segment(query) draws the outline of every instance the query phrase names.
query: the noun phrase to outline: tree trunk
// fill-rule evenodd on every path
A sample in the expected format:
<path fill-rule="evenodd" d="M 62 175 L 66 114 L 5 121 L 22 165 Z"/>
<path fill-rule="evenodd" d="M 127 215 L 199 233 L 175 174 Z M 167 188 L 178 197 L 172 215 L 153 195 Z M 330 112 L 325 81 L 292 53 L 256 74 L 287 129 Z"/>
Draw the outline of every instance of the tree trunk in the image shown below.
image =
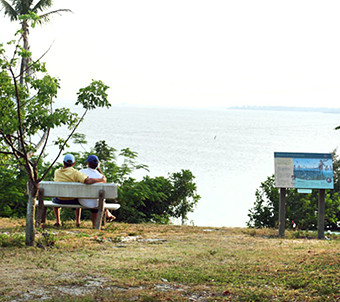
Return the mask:
<path fill-rule="evenodd" d="M 38 188 L 38 183 L 37 183 L 33 181 L 29 180 L 28 187 L 28 202 L 27 206 L 26 227 L 26 245 L 29 246 L 33 246 L 35 237 L 35 225 L 34 221 L 35 215 L 35 207 L 36 199 Z"/>
<path fill-rule="evenodd" d="M 21 85 L 23 85 L 26 72 L 28 74 L 30 74 L 28 67 L 30 61 L 30 57 L 22 57 L 21 61 L 20 76 L 19 81 Z M 27 21 L 23 21 L 22 25 L 22 29 L 23 33 L 22 32 L 23 42 L 23 47 L 24 49 L 29 51 L 29 44 L 28 40 L 29 28 Z"/>

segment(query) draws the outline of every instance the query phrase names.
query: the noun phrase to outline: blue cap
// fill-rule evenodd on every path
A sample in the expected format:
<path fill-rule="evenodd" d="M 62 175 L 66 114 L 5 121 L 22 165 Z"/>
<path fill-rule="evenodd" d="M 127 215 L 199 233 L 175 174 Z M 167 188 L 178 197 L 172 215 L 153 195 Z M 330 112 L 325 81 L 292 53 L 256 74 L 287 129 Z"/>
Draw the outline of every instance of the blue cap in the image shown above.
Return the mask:
<path fill-rule="evenodd" d="M 99 162 L 99 160 L 97 156 L 95 155 L 89 155 L 87 159 L 87 162 L 95 164 L 98 164 Z"/>
<path fill-rule="evenodd" d="M 75 163 L 75 159 L 73 155 L 71 154 L 66 154 L 64 158 L 64 162 L 70 164 L 71 164 Z"/>

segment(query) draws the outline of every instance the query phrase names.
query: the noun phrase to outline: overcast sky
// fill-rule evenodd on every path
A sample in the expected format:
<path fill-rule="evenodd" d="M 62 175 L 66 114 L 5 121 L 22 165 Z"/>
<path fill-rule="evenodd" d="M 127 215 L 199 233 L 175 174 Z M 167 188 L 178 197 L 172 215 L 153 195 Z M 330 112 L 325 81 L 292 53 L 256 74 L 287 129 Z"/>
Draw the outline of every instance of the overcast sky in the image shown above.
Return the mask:
<path fill-rule="evenodd" d="M 51 50 L 44 58 L 50 74 L 61 79 L 60 99 L 75 100 L 77 91 L 94 79 L 100 79 L 110 86 L 109 96 L 112 104 L 121 104 L 194 107 L 259 105 L 325 107 L 340 107 L 340 1 L 287 0 L 283 1 L 268 0 L 119 0 L 90 1 L 86 0 L 56 0 L 52 9 L 69 8 L 74 13 L 65 13 L 61 16 L 56 15 L 48 25 L 40 26 L 30 32 L 30 41 L 34 56 L 38 57 L 53 43 Z M 1 10 L 0 25 L 0 41 L 4 42 L 10 38 L 15 28 L 3 15 Z"/>

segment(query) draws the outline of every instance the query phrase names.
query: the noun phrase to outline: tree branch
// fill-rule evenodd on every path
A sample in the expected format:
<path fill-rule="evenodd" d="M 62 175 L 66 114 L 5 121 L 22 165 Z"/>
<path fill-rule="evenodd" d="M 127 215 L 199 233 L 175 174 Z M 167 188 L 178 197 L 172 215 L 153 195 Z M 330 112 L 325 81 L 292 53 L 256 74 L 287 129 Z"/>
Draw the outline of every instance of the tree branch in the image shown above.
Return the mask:
<path fill-rule="evenodd" d="M 7 145 L 12 149 L 12 154 L 18 159 L 16 160 L 20 160 L 20 158 L 23 158 L 23 154 L 18 150 L 15 147 L 11 139 L 11 135 L 5 135 L 1 129 L 0 132 L 4 139 Z"/>
<path fill-rule="evenodd" d="M 32 171 L 30 168 L 32 164 L 29 160 L 27 154 L 23 137 L 23 133 L 21 116 L 21 112 L 20 99 L 18 87 L 16 79 L 13 71 L 11 67 L 9 69 L 13 79 L 15 87 L 15 92 L 17 103 L 17 116 L 19 124 L 19 135 L 18 140 L 20 143 L 22 147 L 23 151 L 23 157 L 25 161 L 28 174 L 31 181 L 34 182 Z"/>
<path fill-rule="evenodd" d="M 63 12 L 69 12 L 73 13 L 72 10 L 68 9 L 57 9 L 59 10 L 52 11 L 45 14 L 39 16 L 40 19 L 42 19 L 46 22 L 50 21 L 49 20 L 50 15 L 51 15 L 56 13 L 60 15 L 62 11 Z"/>
<path fill-rule="evenodd" d="M 39 142 L 35 145 L 34 150 L 29 151 L 27 155 L 30 160 L 35 153 L 41 146 L 44 142 L 46 146 L 46 141 L 49 134 L 49 129 L 45 132 L 44 133 Z M 41 156 L 40 154 L 39 158 L 39 160 Z"/>
<path fill-rule="evenodd" d="M 45 149 L 46 149 L 47 141 L 48 143 L 48 138 L 50 133 L 50 129 L 48 129 L 44 134 L 40 142 L 42 142 L 45 136 L 45 141 L 41 151 L 38 158 L 36 162 L 36 164 L 38 164 L 43 154 Z M 39 148 L 38 146 L 37 150 Z"/>
<path fill-rule="evenodd" d="M 53 42 L 45 52 L 36 60 L 29 64 L 28 64 L 26 68 L 20 72 L 21 73 L 17 75 L 16 78 L 19 78 L 27 71 L 36 63 L 40 61 L 50 50 L 53 45 L 54 41 Z"/>
<path fill-rule="evenodd" d="M 46 170 L 42 176 L 43 177 L 39 178 L 38 182 L 42 181 L 46 176 L 47 174 L 56 162 L 64 149 L 67 143 L 74 133 L 75 131 L 78 127 L 84 118 L 88 110 L 89 109 L 86 109 L 79 121 L 65 141 L 61 147 L 59 152 L 57 156 L 51 164 Z"/>
<path fill-rule="evenodd" d="M 1 155 L 2 154 L 9 155 L 16 155 L 12 152 L 10 152 L 2 151 L 0 150 Z"/>

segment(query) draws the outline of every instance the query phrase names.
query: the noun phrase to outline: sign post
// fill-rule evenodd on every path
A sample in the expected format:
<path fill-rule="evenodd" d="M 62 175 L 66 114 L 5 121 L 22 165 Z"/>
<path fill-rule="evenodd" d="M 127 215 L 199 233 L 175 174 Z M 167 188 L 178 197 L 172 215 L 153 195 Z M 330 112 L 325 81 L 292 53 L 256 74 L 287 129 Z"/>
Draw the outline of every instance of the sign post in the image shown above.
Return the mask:
<path fill-rule="evenodd" d="M 286 211 L 286 188 L 280 188 L 280 192 L 279 207 L 279 236 L 282 237 L 284 236 L 285 230 Z"/>
<path fill-rule="evenodd" d="M 324 239 L 325 200 L 325 189 L 334 189 L 334 187 L 332 155 L 328 153 L 298 153 L 274 152 L 275 168 L 275 186 L 280 188 L 279 222 L 279 236 L 283 237 L 285 230 L 286 210 L 285 201 L 287 188 L 295 188 L 304 192 L 311 192 L 311 189 L 319 189 L 318 222 L 318 239 Z"/>
<path fill-rule="evenodd" d="M 324 239 L 324 230 L 325 212 L 325 189 L 321 189 L 319 190 L 319 194 L 318 213 L 318 239 Z"/>

